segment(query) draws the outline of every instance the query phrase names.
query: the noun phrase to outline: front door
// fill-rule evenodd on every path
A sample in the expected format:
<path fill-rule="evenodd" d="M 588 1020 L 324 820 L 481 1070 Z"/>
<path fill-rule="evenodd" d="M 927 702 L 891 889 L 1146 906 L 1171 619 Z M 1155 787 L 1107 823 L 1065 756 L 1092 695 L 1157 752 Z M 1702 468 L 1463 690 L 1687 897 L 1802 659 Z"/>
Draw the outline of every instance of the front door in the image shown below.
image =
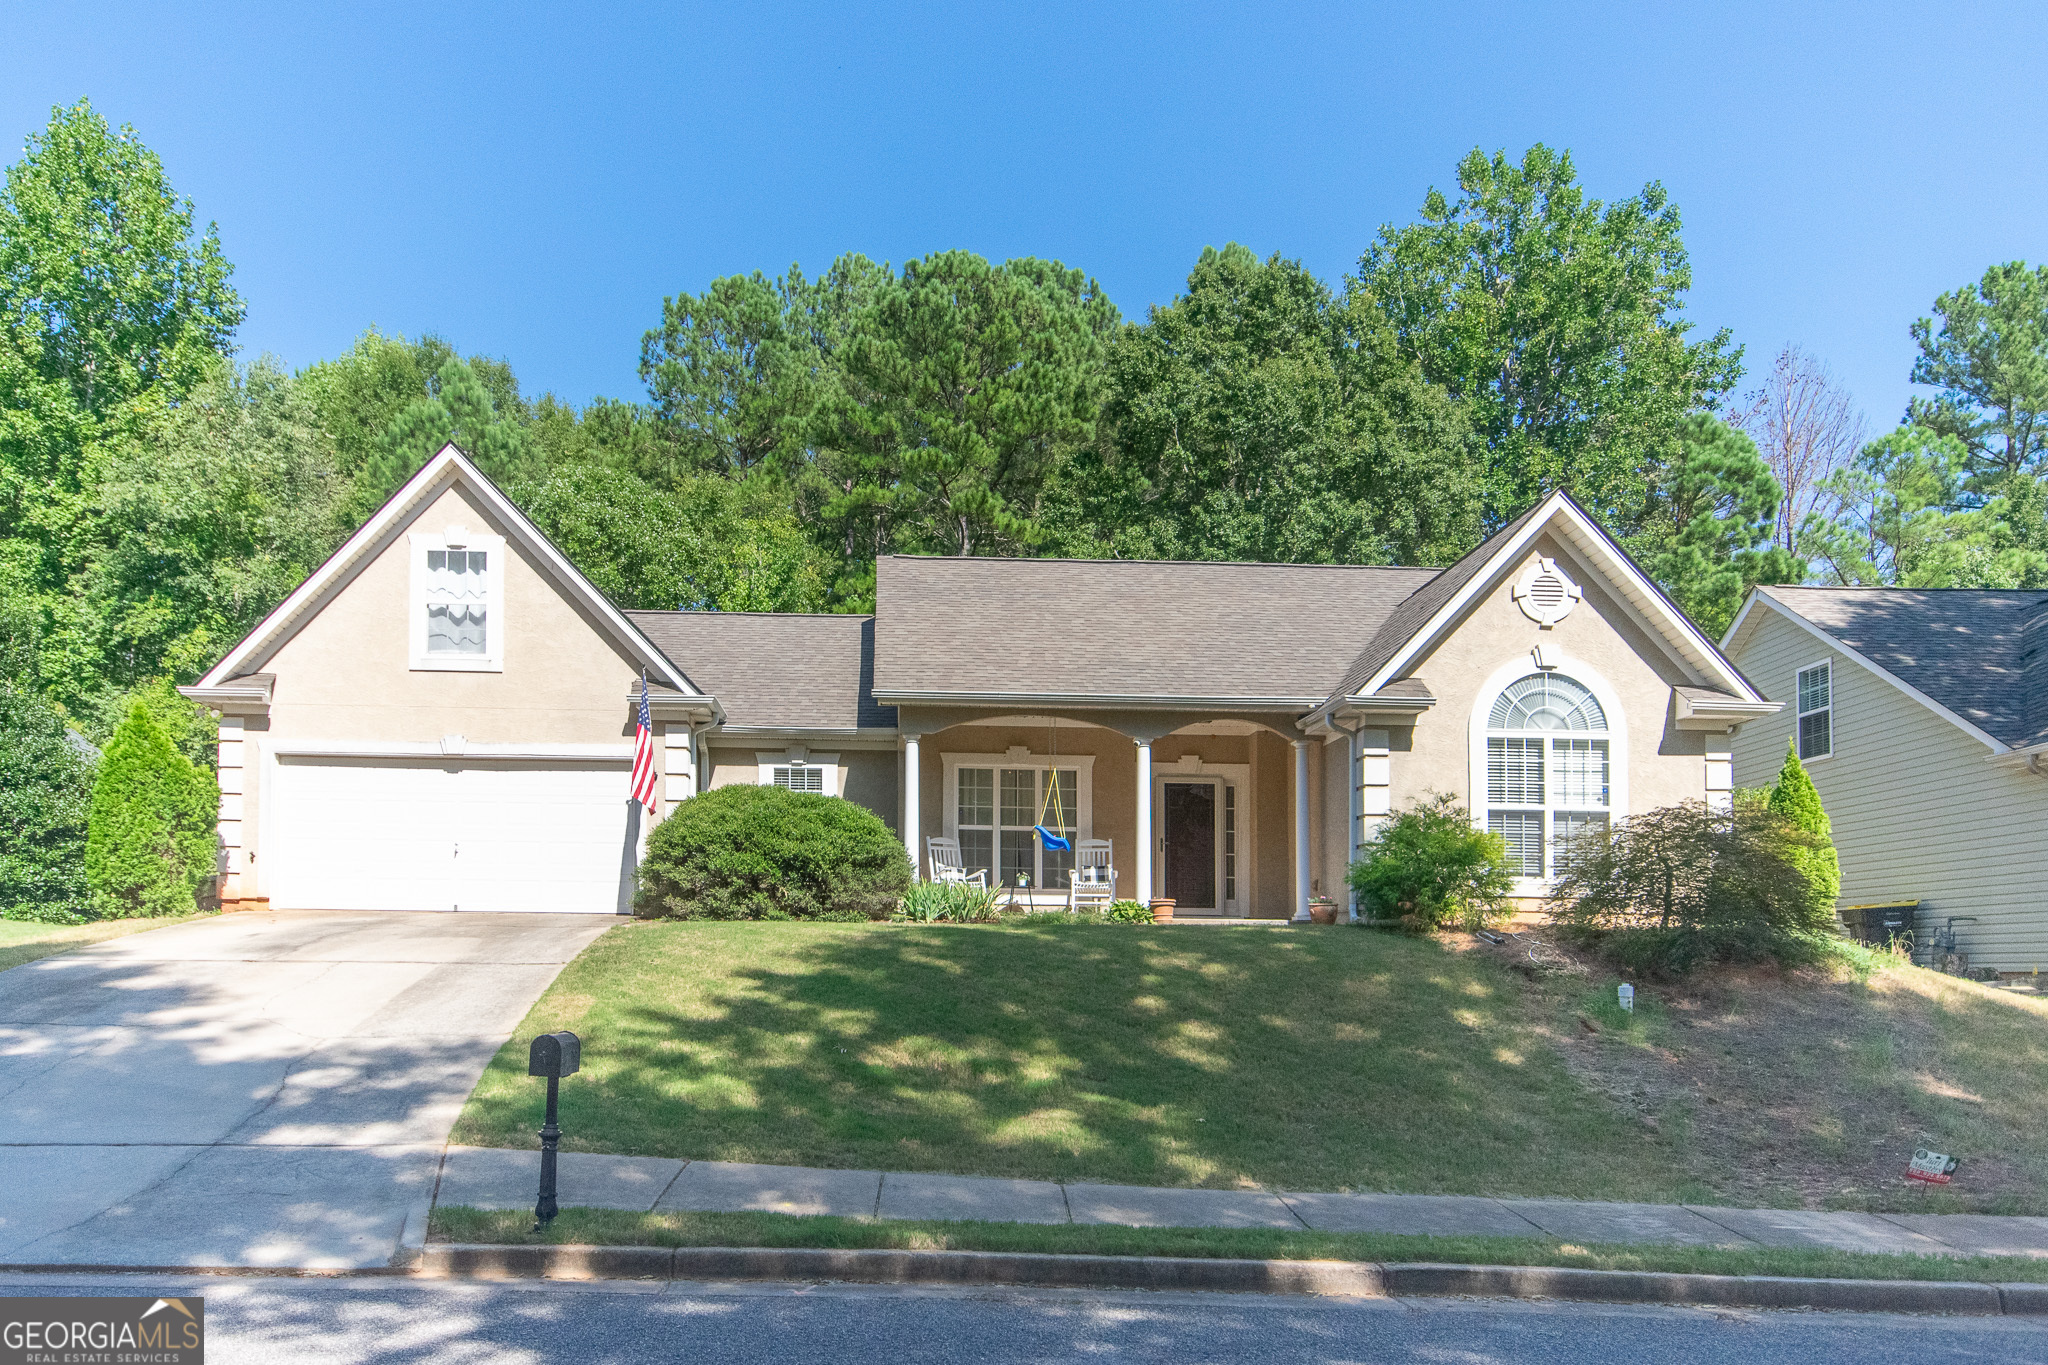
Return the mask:
<path fill-rule="evenodd" d="M 1214 908 L 1218 906 L 1216 878 L 1216 785 L 1212 782 L 1168 782 L 1163 783 L 1163 877 L 1164 895 L 1175 900 L 1179 908 Z"/>

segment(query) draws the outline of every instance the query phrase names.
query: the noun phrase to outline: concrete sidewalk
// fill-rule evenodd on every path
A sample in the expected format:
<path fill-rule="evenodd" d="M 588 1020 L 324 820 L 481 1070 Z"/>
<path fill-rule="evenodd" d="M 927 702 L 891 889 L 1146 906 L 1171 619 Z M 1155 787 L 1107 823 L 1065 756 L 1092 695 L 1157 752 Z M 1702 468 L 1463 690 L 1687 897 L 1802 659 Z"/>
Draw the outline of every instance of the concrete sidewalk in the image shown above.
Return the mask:
<path fill-rule="evenodd" d="M 886 1218 L 1129 1225 L 1145 1227 L 1252 1227 L 1445 1236 L 1543 1237 L 1577 1243 L 1829 1249 L 1866 1253 L 2048 1257 L 2048 1218 L 1923 1214 L 1877 1214 L 1475 1197 L 1175 1189 L 609 1156 L 564 1152 L 558 1161 L 561 1205 L 645 1211 L 765 1212 Z M 530 1209 L 536 1200 L 539 1152 L 450 1146 L 442 1165 L 435 1202 L 489 1209 Z"/>

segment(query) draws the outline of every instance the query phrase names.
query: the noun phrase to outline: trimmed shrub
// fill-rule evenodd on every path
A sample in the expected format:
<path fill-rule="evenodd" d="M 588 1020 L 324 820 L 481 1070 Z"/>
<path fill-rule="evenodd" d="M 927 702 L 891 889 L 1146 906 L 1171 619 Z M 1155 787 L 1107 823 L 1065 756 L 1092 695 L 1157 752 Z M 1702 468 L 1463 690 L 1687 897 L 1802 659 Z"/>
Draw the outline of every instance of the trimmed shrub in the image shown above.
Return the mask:
<path fill-rule="evenodd" d="M 901 841 L 876 815 L 847 800 L 769 786 L 727 786 L 685 800 L 651 832 L 633 909 L 640 918 L 775 919 L 888 919 L 911 885 L 909 860 Z"/>
<path fill-rule="evenodd" d="M 1364 857 L 1352 864 L 1347 877 L 1373 924 L 1422 933 L 1454 921 L 1470 928 L 1480 928 L 1488 918 L 1504 916 L 1516 872 L 1500 836 L 1475 827 L 1466 808 L 1452 796 L 1440 793 L 1427 796 L 1391 817 L 1363 847 Z"/>
<path fill-rule="evenodd" d="M 1644 812 L 1611 829 L 1588 829 L 1570 843 L 1565 872 L 1553 888 L 1548 908 L 1565 939 L 1598 950 L 1622 966 L 1648 973 L 1680 975 L 1714 962 L 1775 961 L 1788 965 L 1814 960 L 1826 947 L 1832 923 L 1832 904 L 1817 903 L 1797 861 L 1812 848 L 1812 837 L 1761 802 L 1747 798 L 1723 813 L 1694 801 Z"/>
<path fill-rule="evenodd" d="M 70 734 L 58 713 L 39 699 L 0 680 L 0 919 L 76 924 L 88 916 L 90 901 L 84 870 L 88 816 L 93 786 L 93 764 L 84 745 Z"/>
<path fill-rule="evenodd" d="M 1793 859 L 1809 886 L 1817 912 L 1832 916 L 1840 893 L 1839 857 L 1831 838 L 1831 825 L 1816 789 L 1797 754 L 1796 745 L 1788 739 L 1788 753 L 1775 786 L 1770 789 L 1767 807 L 1808 835 L 1811 843 L 1794 851 Z"/>
<path fill-rule="evenodd" d="M 114 733 L 102 755 L 92 793 L 85 851 L 85 872 L 95 916 L 106 918 L 190 913 L 197 909 L 196 893 L 216 874 L 218 793 L 216 784 L 179 752 L 139 699 Z"/>

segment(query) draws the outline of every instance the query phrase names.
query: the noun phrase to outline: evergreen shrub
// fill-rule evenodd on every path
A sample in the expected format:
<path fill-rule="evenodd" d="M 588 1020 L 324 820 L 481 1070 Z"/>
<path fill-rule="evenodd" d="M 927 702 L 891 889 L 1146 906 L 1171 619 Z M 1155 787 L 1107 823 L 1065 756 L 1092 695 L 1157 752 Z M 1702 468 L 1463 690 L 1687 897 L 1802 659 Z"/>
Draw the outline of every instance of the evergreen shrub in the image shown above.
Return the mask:
<path fill-rule="evenodd" d="M 1833 914 L 1840 892 L 1839 856 L 1831 838 L 1831 825 L 1818 793 L 1800 759 L 1795 744 L 1788 740 L 1788 754 L 1768 798 L 1768 808 L 1808 835 L 1811 841 L 1794 850 L 1793 859 L 1808 885 L 1816 913 Z"/>
<path fill-rule="evenodd" d="M 85 850 L 85 872 L 95 916 L 103 918 L 153 916 L 194 912 L 198 893 L 216 873 L 218 790 L 209 776 L 178 752 L 145 703 L 138 699 L 105 747 L 92 790 Z"/>
<path fill-rule="evenodd" d="M 1451 795 L 1438 793 L 1424 797 L 1387 820 L 1350 869 L 1347 880 L 1359 896 L 1368 923 L 1422 934 L 1454 921 L 1472 929 L 1508 913 L 1507 899 L 1516 871 L 1500 836 L 1475 827 L 1466 808 Z"/>
<path fill-rule="evenodd" d="M 1831 941 L 1833 905 L 1817 903 L 1798 861 L 1812 849 L 1814 838 L 1762 802 L 1749 797 L 1723 813 L 1694 801 L 1647 811 L 1611 828 L 1587 830 L 1570 843 L 1564 872 L 1552 889 L 1548 911 L 1564 939 L 1601 952 L 1622 967 L 1651 974 L 1680 975 L 1712 963 L 1774 961 L 1788 966 L 1818 959 Z"/>
<path fill-rule="evenodd" d="M 88 814 L 93 786 L 93 765 L 85 748 L 71 736 L 58 713 L 38 698 L 0 680 L 0 919 L 76 924 L 87 917 L 90 904 L 84 869 Z"/>
<path fill-rule="evenodd" d="M 911 883 L 909 859 L 899 838 L 874 814 L 848 800 L 776 787 L 735 785 L 712 790 L 683 802 L 651 832 L 633 909 L 642 918 L 749 920 L 832 919 L 885 920 L 897 909 Z"/>

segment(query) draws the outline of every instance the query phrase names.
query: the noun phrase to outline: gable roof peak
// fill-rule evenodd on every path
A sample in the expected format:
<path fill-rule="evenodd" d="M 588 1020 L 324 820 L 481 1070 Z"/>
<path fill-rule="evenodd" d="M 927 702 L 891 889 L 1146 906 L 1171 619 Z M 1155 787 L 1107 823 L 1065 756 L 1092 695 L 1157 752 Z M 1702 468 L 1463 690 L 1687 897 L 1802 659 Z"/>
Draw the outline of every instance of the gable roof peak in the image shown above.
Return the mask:
<path fill-rule="evenodd" d="M 650 678 L 687 695 L 702 695 L 677 666 L 643 634 L 453 442 L 449 442 L 415 472 L 341 545 L 195 685 L 212 688 L 254 669 L 409 527 L 446 491 L 459 486 L 474 495 L 485 511 L 563 593 L 578 601 L 620 649 L 648 670 Z"/>

